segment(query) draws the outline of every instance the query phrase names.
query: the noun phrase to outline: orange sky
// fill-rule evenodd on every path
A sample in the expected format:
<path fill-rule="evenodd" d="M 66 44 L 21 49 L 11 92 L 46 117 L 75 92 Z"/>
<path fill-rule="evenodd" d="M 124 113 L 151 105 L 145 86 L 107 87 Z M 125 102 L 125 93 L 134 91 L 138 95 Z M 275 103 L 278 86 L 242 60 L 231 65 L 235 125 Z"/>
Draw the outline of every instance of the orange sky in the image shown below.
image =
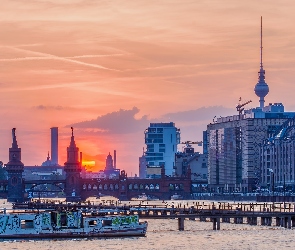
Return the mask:
<path fill-rule="evenodd" d="M 260 16 L 263 16 L 264 48 L 264 66 L 270 90 L 265 102 L 283 102 L 287 111 L 295 111 L 294 97 L 295 31 L 293 27 L 295 2 L 290 0 L 247 1 L 225 0 L 221 1 L 163 0 L 116 0 L 1 0 L 0 17 L 0 87 L 1 95 L 0 160 L 8 162 L 8 149 L 11 145 L 11 129 L 16 126 L 18 143 L 22 150 L 22 160 L 25 165 L 40 165 L 45 159 L 50 146 L 50 127 L 58 125 L 60 133 L 60 163 L 63 164 L 71 132 L 69 126 L 74 124 L 76 143 L 87 158 L 104 160 L 109 152 L 117 149 L 118 168 L 126 169 L 129 174 L 138 172 L 138 160 L 144 145 L 144 129 L 153 121 L 165 122 L 174 121 L 181 130 L 182 140 L 202 140 L 202 131 L 215 115 L 233 114 L 239 97 L 253 101 L 248 107 L 258 106 L 258 100 L 253 91 L 259 70 Z"/>

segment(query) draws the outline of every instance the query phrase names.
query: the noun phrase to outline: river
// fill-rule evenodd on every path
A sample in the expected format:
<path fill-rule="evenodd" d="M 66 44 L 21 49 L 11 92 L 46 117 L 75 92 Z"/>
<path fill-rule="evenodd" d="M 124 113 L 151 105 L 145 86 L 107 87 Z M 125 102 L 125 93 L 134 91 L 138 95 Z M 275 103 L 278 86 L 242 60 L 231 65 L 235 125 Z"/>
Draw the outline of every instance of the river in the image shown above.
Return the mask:
<path fill-rule="evenodd" d="M 221 231 L 212 231 L 212 222 L 205 222 L 185 220 L 185 231 L 178 231 L 178 221 L 173 219 L 162 220 L 158 219 L 150 219 L 147 233 L 145 237 L 116 238 L 98 239 L 40 240 L 6 240 L 0 242 L 0 250 L 5 249 L 38 250 L 43 249 L 62 250 L 85 249 L 90 250 L 105 249 L 130 249 L 134 250 L 139 249 L 205 249 L 269 249 L 286 249 L 295 247 L 294 234 L 294 230 L 287 229 L 273 226 L 269 227 L 265 226 L 250 226 L 246 224 L 235 224 L 221 223 Z M 194 201 L 175 201 L 174 204 L 181 203 L 189 206 Z M 11 205 L 3 201 L 2 207 Z M 172 204 L 172 201 L 167 201 L 168 204 Z M 156 203 L 162 203 L 162 201 L 157 201 Z"/>

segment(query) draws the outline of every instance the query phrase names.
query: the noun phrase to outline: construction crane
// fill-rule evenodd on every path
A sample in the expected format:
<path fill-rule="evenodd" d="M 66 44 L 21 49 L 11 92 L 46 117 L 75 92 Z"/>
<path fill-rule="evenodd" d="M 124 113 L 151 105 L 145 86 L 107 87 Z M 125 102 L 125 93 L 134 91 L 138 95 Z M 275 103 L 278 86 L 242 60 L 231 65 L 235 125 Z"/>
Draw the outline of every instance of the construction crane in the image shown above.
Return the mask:
<path fill-rule="evenodd" d="M 187 148 L 188 147 L 191 147 L 192 144 L 197 144 L 198 146 L 202 146 L 203 142 L 201 141 L 194 142 L 190 141 L 186 141 L 184 142 L 179 143 L 181 144 L 185 144 Z"/>
<path fill-rule="evenodd" d="M 239 103 L 236 107 L 237 111 L 239 112 L 239 116 L 241 116 L 243 111 L 244 111 L 244 108 L 243 107 L 248 104 L 252 102 L 252 100 L 250 100 L 244 103 L 240 103 L 241 99 L 242 100 L 240 96 L 239 101 Z"/>

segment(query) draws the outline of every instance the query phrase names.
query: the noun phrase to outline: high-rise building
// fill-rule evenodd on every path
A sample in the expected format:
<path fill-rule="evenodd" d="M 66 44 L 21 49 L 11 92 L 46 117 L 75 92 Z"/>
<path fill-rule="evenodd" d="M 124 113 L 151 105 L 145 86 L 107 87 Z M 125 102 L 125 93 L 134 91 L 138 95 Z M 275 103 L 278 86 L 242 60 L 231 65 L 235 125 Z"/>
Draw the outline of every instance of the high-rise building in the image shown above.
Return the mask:
<path fill-rule="evenodd" d="M 260 155 L 261 163 L 261 189 L 267 189 L 273 191 L 287 191 L 291 190 L 293 193 L 295 189 L 295 121 L 295 116 L 285 122 L 277 131 L 266 140 L 264 142 L 261 148 Z"/>
<path fill-rule="evenodd" d="M 51 130 L 51 161 L 53 165 L 58 165 L 58 127 L 52 127 Z"/>
<path fill-rule="evenodd" d="M 260 150 L 264 141 L 272 134 L 287 120 L 295 115 L 295 112 L 285 112 L 284 107 L 282 103 L 271 103 L 267 106 L 264 105 L 264 98 L 270 90 L 265 81 L 265 72 L 262 61 L 262 19 L 261 21 L 261 47 L 260 68 L 258 80 L 254 90 L 259 99 L 259 107 L 247 110 L 244 110 L 244 106 L 250 102 L 240 103 L 237 107 L 238 115 L 217 118 L 212 120 L 214 121 L 207 126 L 207 140 L 208 160 L 208 182 L 213 191 L 220 191 L 226 189 L 225 191 L 237 191 L 250 192 L 259 187 L 261 180 L 260 155 Z"/>
<path fill-rule="evenodd" d="M 177 151 L 177 146 L 180 142 L 180 129 L 176 128 L 173 122 L 167 123 L 150 123 L 150 125 L 145 131 L 145 140 L 146 148 L 145 157 L 149 167 L 155 166 L 156 167 L 160 166 L 164 166 L 165 170 L 165 174 L 169 176 L 174 176 L 175 154 Z"/>

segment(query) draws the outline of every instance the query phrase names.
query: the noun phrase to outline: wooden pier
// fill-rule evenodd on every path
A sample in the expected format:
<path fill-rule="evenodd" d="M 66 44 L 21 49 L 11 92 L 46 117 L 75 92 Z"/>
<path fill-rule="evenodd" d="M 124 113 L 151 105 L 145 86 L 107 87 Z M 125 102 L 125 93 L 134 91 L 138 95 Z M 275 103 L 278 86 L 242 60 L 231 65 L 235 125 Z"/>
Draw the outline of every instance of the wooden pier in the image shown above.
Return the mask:
<path fill-rule="evenodd" d="M 203 202 L 194 202 L 192 207 L 187 204 L 168 204 L 163 202 L 163 205 L 150 205 L 141 203 L 137 205 L 129 205 L 118 203 L 101 204 L 81 203 L 77 203 L 73 204 L 69 203 L 60 203 L 48 202 L 44 203 L 36 202 L 30 202 L 28 203 L 15 203 L 13 207 L 15 209 L 57 209 L 68 210 L 79 209 L 86 212 L 91 212 L 95 214 L 128 214 L 132 215 L 137 214 L 140 218 L 151 219 L 178 219 L 178 228 L 181 232 L 185 227 L 185 219 L 198 220 L 202 222 L 212 222 L 213 226 L 213 230 L 220 230 L 220 224 L 222 223 L 245 224 L 267 226 L 276 226 L 291 229 L 295 227 L 295 205 L 292 203 L 240 203 L 214 202 L 207 204 Z"/>

